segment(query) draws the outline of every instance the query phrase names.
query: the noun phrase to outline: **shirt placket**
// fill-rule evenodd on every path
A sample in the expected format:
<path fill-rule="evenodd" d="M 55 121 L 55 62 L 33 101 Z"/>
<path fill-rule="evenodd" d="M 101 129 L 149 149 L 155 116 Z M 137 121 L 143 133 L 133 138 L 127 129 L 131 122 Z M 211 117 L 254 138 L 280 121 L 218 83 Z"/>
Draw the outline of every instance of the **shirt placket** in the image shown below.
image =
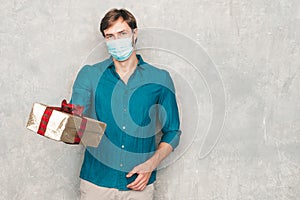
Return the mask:
<path fill-rule="evenodd" d="M 122 97 L 122 109 L 121 111 L 122 115 L 121 128 L 122 132 L 120 140 L 119 148 L 121 148 L 120 159 L 119 165 L 120 169 L 118 182 L 119 188 L 126 189 L 127 187 L 127 181 L 125 176 L 127 172 L 126 171 L 128 167 L 126 166 L 125 153 L 127 148 L 126 145 L 127 131 L 129 130 L 128 123 L 129 117 L 130 117 L 128 108 L 129 106 L 130 89 L 131 85 L 136 73 L 136 69 L 134 72 L 128 80 L 127 84 L 126 84 L 120 79 L 119 75 L 115 72 L 119 80 L 122 81 Z"/>
<path fill-rule="evenodd" d="M 120 143 L 121 152 L 120 159 L 120 166 L 121 172 L 120 183 L 121 187 L 126 188 L 127 182 L 126 183 L 126 178 L 124 178 L 124 172 L 126 171 L 121 169 L 126 169 L 124 155 L 124 151 L 126 151 L 126 145 L 125 147 L 126 142 L 126 138 L 128 127 L 128 105 L 129 90 L 128 86 L 124 84 L 123 87 L 122 104 L 122 111 L 121 109 L 122 117 L 121 127 L 122 131 Z"/>

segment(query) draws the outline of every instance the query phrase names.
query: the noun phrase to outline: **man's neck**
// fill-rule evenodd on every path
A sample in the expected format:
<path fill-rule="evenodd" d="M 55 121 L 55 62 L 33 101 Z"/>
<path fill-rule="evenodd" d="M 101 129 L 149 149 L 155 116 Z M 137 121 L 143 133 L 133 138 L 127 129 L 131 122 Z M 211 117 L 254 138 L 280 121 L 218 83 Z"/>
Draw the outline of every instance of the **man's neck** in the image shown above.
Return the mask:
<path fill-rule="evenodd" d="M 127 83 L 128 80 L 130 76 L 134 71 L 135 70 L 138 63 L 138 59 L 137 58 L 135 50 L 128 59 L 124 61 L 118 61 L 114 59 L 113 59 L 116 71 L 124 82 Z"/>

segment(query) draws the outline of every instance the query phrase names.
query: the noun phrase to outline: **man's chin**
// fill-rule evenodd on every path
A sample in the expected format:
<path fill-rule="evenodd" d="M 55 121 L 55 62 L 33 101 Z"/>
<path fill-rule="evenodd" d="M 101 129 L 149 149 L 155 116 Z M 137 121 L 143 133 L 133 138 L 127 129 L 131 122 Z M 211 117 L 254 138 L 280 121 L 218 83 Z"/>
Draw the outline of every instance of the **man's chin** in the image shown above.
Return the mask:
<path fill-rule="evenodd" d="M 136 55 L 134 51 L 129 57 L 123 60 L 119 60 L 113 57 L 113 60 L 119 62 L 124 62 L 130 59 L 131 57 Z"/>

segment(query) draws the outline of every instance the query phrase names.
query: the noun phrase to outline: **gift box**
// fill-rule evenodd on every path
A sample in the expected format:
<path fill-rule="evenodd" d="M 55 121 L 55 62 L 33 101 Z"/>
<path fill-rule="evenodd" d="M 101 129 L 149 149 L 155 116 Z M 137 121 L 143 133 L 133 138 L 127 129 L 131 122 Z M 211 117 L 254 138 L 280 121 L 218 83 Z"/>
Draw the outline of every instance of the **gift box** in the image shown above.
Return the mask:
<path fill-rule="evenodd" d="M 46 137 L 58 141 L 62 141 L 66 143 L 73 144 L 82 144 L 88 146 L 97 147 L 106 128 L 106 124 L 97 120 L 89 118 L 82 116 L 82 113 L 85 107 L 77 105 L 69 104 L 63 99 L 61 107 L 57 107 L 49 106 L 39 103 L 34 103 L 28 120 L 27 127 L 28 129 Z"/>

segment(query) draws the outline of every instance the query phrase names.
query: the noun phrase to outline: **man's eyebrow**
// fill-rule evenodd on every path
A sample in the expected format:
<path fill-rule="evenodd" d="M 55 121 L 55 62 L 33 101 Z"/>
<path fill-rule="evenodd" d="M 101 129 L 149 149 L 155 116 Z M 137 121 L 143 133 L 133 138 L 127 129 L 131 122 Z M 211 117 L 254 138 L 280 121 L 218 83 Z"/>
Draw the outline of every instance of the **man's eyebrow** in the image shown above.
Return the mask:
<path fill-rule="evenodd" d="M 117 33 L 121 33 L 127 30 L 124 29 L 122 30 L 117 32 Z M 104 35 L 109 36 L 113 35 L 113 33 L 112 33 L 108 33 Z"/>
<path fill-rule="evenodd" d="M 125 29 L 122 30 L 117 33 L 120 33 L 126 31 Z"/>

